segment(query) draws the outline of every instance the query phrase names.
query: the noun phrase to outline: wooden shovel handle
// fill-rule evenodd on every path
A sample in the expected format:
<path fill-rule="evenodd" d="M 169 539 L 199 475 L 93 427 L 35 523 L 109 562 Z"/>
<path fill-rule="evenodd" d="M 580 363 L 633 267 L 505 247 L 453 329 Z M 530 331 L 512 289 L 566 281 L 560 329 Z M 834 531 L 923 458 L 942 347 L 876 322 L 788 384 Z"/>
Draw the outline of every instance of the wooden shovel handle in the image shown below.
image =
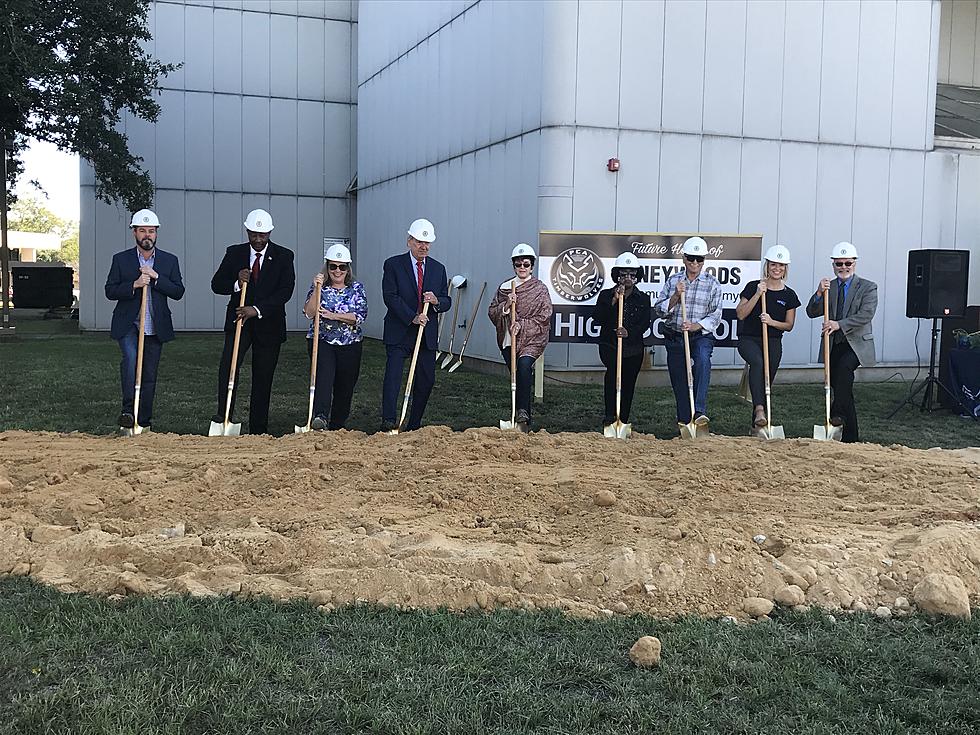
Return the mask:
<path fill-rule="evenodd" d="M 136 366 L 135 385 L 140 387 L 141 381 L 144 348 L 145 328 L 145 321 L 148 298 L 149 285 L 144 285 L 142 289 L 138 336 L 137 364 Z M 138 413 L 139 406 L 135 406 L 135 412 Z"/>

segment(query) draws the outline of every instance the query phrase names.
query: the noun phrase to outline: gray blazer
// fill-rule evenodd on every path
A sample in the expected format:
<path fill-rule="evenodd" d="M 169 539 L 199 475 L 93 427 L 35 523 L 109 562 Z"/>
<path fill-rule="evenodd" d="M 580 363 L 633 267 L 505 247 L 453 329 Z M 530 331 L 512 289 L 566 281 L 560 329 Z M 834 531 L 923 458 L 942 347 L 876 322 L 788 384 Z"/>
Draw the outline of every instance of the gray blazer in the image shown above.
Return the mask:
<path fill-rule="evenodd" d="M 828 296 L 830 319 L 837 321 L 846 339 L 858 358 L 861 366 L 873 366 L 877 362 L 871 323 L 877 309 L 877 285 L 872 281 L 854 275 L 847 292 L 843 315 L 836 315 L 838 283 L 836 278 L 831 279 Z M 806 312 L 810 318 L 823 318 L 823 300 L 814 294 L 807 303 Z M 824 361 L 822 335 L 818 343 L 819 363 Z"/>

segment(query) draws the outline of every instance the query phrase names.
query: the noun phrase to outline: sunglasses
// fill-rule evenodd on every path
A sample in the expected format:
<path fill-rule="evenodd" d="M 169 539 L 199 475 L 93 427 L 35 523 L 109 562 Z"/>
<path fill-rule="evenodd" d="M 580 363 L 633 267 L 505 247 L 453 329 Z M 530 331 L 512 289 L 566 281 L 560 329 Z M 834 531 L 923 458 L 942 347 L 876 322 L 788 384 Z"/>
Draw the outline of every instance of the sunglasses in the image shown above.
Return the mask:
<path fill-rule="evenodd" d="M 684 255 L 685 259 L 690 262 L 695 262 L 700 263 L 704 262 L 705 258 L 704 256 L 692 255 Z"/>
<path fill-rule="evenodd" d="M 636 271 L 632 270 L 622 270 L 622 269 L 618 271 L 618 279 L 628 278 L 636 281 L 637 275 Z"/>
<path fill-rule="evenodd" d="M 844 261 L 834 261 L 833 264 L 834 267 L 842 268 L 851 267 L 855 261 L 852 260 L 848 260 Z"/>
<path fill-rule="evenodd" d="M 513 265 L 515 269 L 516 268 L 529 268 L 533 267 L 533 262 L 528 260 L 522 261 L 514 261 Z"/>
<path fill-rule="evenodd" d="M 345 263 L 330 263 L 328 266 L 329 270 L 343 271 L 347 271 L 349 266 Z"/>

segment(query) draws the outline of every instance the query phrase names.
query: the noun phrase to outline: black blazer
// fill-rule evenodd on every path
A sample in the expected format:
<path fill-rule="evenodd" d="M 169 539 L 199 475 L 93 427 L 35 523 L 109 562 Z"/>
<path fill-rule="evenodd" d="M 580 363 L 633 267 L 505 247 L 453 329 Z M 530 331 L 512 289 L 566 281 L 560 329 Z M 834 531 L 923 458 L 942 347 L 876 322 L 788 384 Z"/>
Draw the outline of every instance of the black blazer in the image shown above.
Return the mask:
<path fill-rule="evenodd" d="M 400 344 L 404 342 L 409 330 L 414 328 L 411 323 L 418 311 L 418 290 L 414 259 L 409 251 L 385 260 L 383 267 L 382 292 L 387 311 L 384 319 L 383 344 Z M 429 255 L 425 260 L 423 275 L 423 291 L 432 291 L 440 303 L 434 308 L 437 313 L 448 311 L 452 303 L 448 293 L 448 285 L 445 267 Z M 429 319 L 424 331 L 424 345 L 427 350 L 438 350 L 438 317 Z M 430 304 L 429 314 L 433 315 L 433 308 Z"/>
<path fill-rule="evenodd" d="M 643 335 L 651 326 L 651 295 L 635 286 L 624 302 L 624 326 L 627 330 L 628 335 L 623 342 L 623 355 L 628 357 L 640 354 L 644 351 Z M 592 316 L 593 323 L 601 328 L 598 344 L 615 347 L 617 343 L 615 332 L 618 320 L 618 304 L 614 305 L 612 297 L 614 289 L 610 288 L 599 292 Z"/>
<path fill-rule="evenodd" d="M 142 294 L 133 288 L 133 283 L 140 275 L 140 266 L 136 246 L 113 255 L 105 287 L 106 299 L 116 301 L 111 321 L 110 334 L 113 339 L 120 339 L 128 333 L 134 323 L 138 323 Z M 171 341 L 175 336 L 168 299 L 180 300 L 185 292 L 177 257 L 156 247 L 153 267 L 160 277 L 155 281 L 151 281 L 150 303 L 155 332 L 161 342 Z"/>
<path fill-rule="evenodd" d="M 261 318 L 254 318 L 245 323 L 254 330 L 254 337 L 260 340 L 264 338 L 283 342 L 286 338 L 285 304 L 291 299 L 295 285 L 294 255 L 292 251 L 269 241 L 257 284 L 250 283 L 246 295 L 246 305 L 254 306 L 261 312 Z M 216 294 L 230 296 L 226 311 L 224 327 L 225 332 L 234 332 L 237 310 L 241 296 L 234 288 L 240 270 L 249 268 L 251 247 L 248 243 L 229 246 L 211 282 L 212 291 Z"/>

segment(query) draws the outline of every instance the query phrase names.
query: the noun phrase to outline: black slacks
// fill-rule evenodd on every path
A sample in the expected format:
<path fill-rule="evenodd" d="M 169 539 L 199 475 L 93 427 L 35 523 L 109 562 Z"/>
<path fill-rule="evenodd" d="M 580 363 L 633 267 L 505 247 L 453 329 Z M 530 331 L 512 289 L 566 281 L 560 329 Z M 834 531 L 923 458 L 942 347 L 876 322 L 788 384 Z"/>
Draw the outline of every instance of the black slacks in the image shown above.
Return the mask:
<path fill-rule="evenodd" d="M 843 425 L 841 438 L 843 442 L 859 442 L 858 422 L 853 392 L 854 374 L 860 363 L 858 358 L 846 339 L 842 339 L 832 346 L 830 356 L 830 373 L 832 394 L 831 411 L 832 417 L 840 417 L 843 421 Z"/>
<path fill-rule="evenodd" d="M 644 352 L 631 356 L 624 356 L 622 362 L 620 420 L 626 424 L 629 420 L 636 382 L 643 362 Z M 604 420 L 615 420 L 616 412 L 616 347 L 600 344 L 599 349 L 600 360 L 606 368 L 604 379 Z"/>
<path fill-rule="evenodd" d="M 337 345 L 321 340 L 318 346 L 316 374 L 316 385 L 313 408 L 314 416 L 329 418 L 328 428 L 332 430 L 343 428 L 350 413 L 353 393 L 360 373 L 363 342 L 359 341 L 348 345 Z M 312 357 L 313 339 L 307 339 L 308 354 Z"/>
<path fill-rule="evenodd" d="M 252 348 L 252 358 L 251 391 L 249 411 L 249 434 L 267 434 L 268 426 L 269 406 L 274 375 L 282 343 L 277 336 L 266 336 L 260 341 L 254 341 L 254 329 L 247 321 L 242 327 L 239 346 L 238 362 L 236 366 L 235 387 L 232 396 L 232 415 L 237 396 L 238 375 L 246 353 Z M 234 332 L 226 332 L 223 350 L 219 367 L 217 394 L 218 409 L 215 416 L 224 417 L 229 376 L 234 339 Z"/>
<path fill-rule="evenodd" d="M 765 406 L 765 390 L 764 359 L 762 337 L 748 335 L 739 337 L 737 349 L 739 354 L 749 366 L 749 385 L 752 397 L 753 409 L 752 417 L 754 418 L 754 406 Z M 770 368 L 769 373 L 770 385 L 774 382 L 776 373 L 781 360 L 782 350 L 782 339 L 769 338 L 769 348 Z"/>

